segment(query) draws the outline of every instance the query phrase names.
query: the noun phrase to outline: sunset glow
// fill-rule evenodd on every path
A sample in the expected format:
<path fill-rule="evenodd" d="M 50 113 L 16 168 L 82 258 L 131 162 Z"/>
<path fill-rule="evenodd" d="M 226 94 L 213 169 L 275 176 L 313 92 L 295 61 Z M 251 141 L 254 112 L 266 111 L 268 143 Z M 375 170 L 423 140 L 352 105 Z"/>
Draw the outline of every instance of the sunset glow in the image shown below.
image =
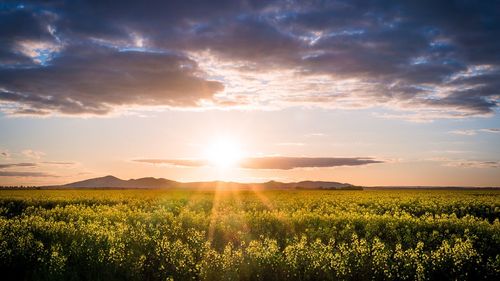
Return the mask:
<path fill-rule="evenodd" d="M 144 3 L 131 1 L 21 1 L 13 0 L 0 5 L 0 170 L 0 185 L 43 185 L 62 184 L 110 174 L 122 178 L 160 177 L 180 181 L 270 181 L 331 180 L 367 186 L 423 186 L 500 186 L 500 60 L 499 56 L 500 20 L 498 1 L 397 1 L 393 4 L 343 0 L 321 1 L 148 1 Z"/>
<path fill-rule="evenodd" d="M 3 280 L 107 280 L 304 281 L 327 280 L 500 280 L 500 13 L 500 0 L 424 0 L 412 1 L 334 0 L 318 1 L 284 0 L 263 1 L 247 0 L 97 0 L 0 0 L 0 266 Z"/>

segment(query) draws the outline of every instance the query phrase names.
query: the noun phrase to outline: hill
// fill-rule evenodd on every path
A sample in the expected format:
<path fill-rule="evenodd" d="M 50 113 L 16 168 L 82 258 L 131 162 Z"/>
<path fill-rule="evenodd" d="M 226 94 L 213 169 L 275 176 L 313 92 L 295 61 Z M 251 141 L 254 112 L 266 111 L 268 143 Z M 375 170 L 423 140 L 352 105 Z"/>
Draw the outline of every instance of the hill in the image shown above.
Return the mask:
<path fill-rule="evenodd" d="M 53 187 L 70 188 L 145 188 L 149 189 L 162 188 L 172 188 L 177 186 L 179 182 L 174 181 L 161 178 L 146 177 L 144 178 L 124 180 L 118 178 L 110 175 L 107 176 L 89 179 L 72 183 L 67 184 Z"/>
<path fill-rule="evenodd" d="M 195 189 L 201 188 L 206 189 L 214 188 L 233 189 L 323 189 L 342 190 L 346 189 L 351 190 L 360 190 L 363 188 L 346 183 L 319 181 L 307 181 L 284 183 L 283 182 L 271 181 L 263 183 L 246 183 L 218 181 L 202 182 L 192 182 L 184 183 L 166 179 L 149 177 L 125 180 L 109 175 L 108 176 L 89 179 L 57 186 L 51 186 L 39 187 L 45 189 L 99 189 L 103 188 L 122 189 L 142 189 L 188 188 Z"/>

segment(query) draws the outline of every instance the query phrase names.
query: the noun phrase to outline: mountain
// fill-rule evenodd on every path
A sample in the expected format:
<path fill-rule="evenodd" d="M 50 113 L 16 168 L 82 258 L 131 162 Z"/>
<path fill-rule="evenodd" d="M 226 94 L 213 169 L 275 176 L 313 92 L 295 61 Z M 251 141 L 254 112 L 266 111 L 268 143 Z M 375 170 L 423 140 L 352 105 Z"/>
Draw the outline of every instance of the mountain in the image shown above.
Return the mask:
<path fill-rule="evenodd" d="M 144 188 L 148 189 L 163 188 L 171 188 L 175 187 L 180 183 L 162 178 L 144 177 L 146 178 L 123 180 L 118 178 L 110 175 L 108 176 L 84 180 L 59 186 L 57 187 L 68 188 Z"/>
<path fill-rule="evenodd" d="M 339 189 L 354 188 L 354 186 L 350 184 L 344 183 L 333 182 L 317 181 L 300 181 L 302 182 L 293 183 L 289 183 L 285 184 L 287 185 L 291 188 L 302 189 Z"/>
<path fill-rule="evenodd" d="M 283 182 L 271 181 L 263 183 L 244 183 L 219 181 L 205 182 L 195 182 L 183 183 L 162 178 L 158 178 L 148 177 L 136 179 L 123 180 L 113 176 L 109 175 L 108 176 L 89 179 L 63 185 L 55 186 L 46 186 L 40 188 L 75 189 L 97 189 L 104 188 L 127 189 L 158 189 L 173 188 L 204 189 L 218 188 L 229 189 L 338 189 L 361 190 L 362 188 L 345 183 L 318 181 L 307 181 L 284 183 Z"/>
<path fill-rule="evenodd" d="M 499 190 L 500 188 L 500 187 L 490 186 L 482 186 L 478 187 L 472 186 L 371 186 L 369 187 L 363 187 L 364 189 L 369 190 Z"/>
<path fill-rule="evenodd" d="M 124 185 L 127 181 L 122 180 L 113 176 L 109 175 L 109 176 L 102 177 L 84 180 L 82 181 L 71 183 L 64 185 L 60 186 L 62 187 L 77 188 L 88 188 L 109 187 L 120 187 Z"/>

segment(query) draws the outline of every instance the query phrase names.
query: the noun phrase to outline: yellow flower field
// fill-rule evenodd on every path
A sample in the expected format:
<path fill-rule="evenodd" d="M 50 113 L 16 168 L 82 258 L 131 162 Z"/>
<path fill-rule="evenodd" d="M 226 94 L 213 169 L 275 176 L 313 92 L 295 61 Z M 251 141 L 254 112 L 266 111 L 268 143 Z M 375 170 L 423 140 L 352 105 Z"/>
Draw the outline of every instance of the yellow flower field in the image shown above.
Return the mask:
<path fill-rule="evenodd" d="M 0 267 L 3 280 L 269 280 L 500 280 L 500 191 L 489 190 L 447 191 L 412 190 L 376 191 L 282 191 L 222 190 L 217 191 L 171 190 L 4 190 L 0 192 Z"/>

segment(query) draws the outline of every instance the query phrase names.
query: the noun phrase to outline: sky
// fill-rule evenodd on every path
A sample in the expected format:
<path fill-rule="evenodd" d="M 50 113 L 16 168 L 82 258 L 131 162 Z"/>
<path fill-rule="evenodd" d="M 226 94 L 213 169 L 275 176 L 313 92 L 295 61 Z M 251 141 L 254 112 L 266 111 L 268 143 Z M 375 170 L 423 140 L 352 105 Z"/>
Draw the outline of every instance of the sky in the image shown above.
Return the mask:
<path fill-rule="evenodd" d="M 59 184 L 112 174 L 121 178 L 160 177 L 182 181 L 225 180 L 247 182 L 317 180 L 346 182 L 358 185 L 500 186 L 500 3 L 495 1 L 223 1 L 0 1 L 0 185 L 42 185 Z"/>

